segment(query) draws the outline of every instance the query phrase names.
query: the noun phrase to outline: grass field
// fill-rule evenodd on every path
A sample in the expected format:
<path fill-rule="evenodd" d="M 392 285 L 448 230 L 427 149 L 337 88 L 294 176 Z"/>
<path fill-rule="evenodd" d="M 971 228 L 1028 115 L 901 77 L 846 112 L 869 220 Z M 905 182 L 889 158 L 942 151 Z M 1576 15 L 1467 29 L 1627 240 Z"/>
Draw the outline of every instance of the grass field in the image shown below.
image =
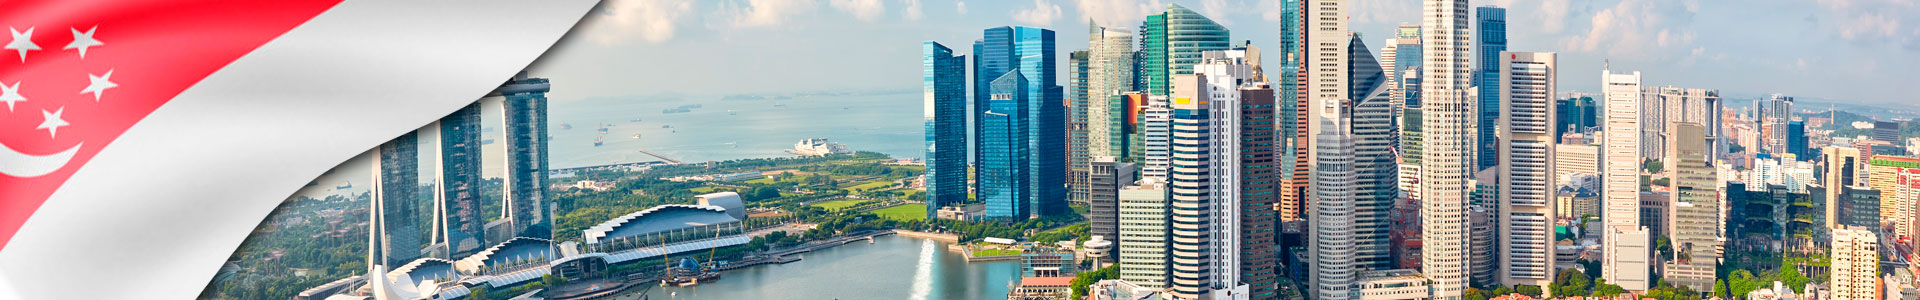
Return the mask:
<path fill-rule="evenodd" d="M 892 184 L 892 182 L 883 180 L 874 180 L 861 183 L 860 184 L 842 188 L 843 190 L 852 191 L 863 189 L 874 189 L 888 186 Z"/>
<path fill-rule="evenodd" d="M 866 200 L 854 200 L 850 199 L 848 200 L 838 200 L 822 202 L 811 204 L 814 206 L 823 208 L 829 210 L 829 211 L 841 209 L 858 205 L 868 201 Z"/>
<path fill-rule="evenodd" d="M 922 220 L 926 218 L 926 208 L 925 204 L 906 204 L 873 211 L 873 213 L 883 218 L 902 221 Z"/>
<path fill-rule="evenodd" d="M 1013 255 L 1017 255 L 1022 254 L 1020 250 L 989 249 L 988 249 L 981 250 L 977 250 L 970 253 L 975 257 L 992 256 Z"/>
<path fill-rule="evenodd" d="M 703 186 L 701 187 L 697 187 L 689 190 L 692 192 L 698 194 L 702 194 L 711 193 L 717 190 L 721 189 L 721 187 L 709 186 Z"/>

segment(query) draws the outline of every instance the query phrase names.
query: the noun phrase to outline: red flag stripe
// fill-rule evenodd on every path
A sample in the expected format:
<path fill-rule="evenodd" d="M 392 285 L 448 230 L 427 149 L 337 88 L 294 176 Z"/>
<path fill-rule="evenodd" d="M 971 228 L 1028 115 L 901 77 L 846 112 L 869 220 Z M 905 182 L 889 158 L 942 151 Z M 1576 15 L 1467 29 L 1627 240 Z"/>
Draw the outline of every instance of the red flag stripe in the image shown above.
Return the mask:
<path fill-rule="evenodd" d="M 0 4 L 0 27 L 10 27 L 14 31 L 32 30 L 30 41 L 40 49 L 26 51 L 24 63 L 16 49 L 0 49 L 0 84 L 16 91 L 26 101 L 14 101 L 12 110 L 0 109 L 0 151 L 14 151 L 29 156 L 49 155 L 77 148 L 71 159 L 45 175 L 0 173 L 0 250 L 4 248 L 26 220 L 87 161 L 138 121 L 210 74 L 341 2 L 335 0 L 247 1 L 210 0 L 196 1 L 139 1 L 61 0 L 57 1 L 19 1 Z M 89 32 L 98 45 L 75 44 L 77 37 Z M 95 93 L 88 88 L 107 86 L 94 83 L 99 76 L 113 86 Z M 13 35 L 0 36 L 0 45 L 12 45 Z M 218 116 L 209 116 L 207 122 L 219 122 Z M 55 112 L 60 122 L 48 122 Z M 182 138 L 191 139 L 192 133 L 179 133 Z M 127 201 L 148 201 L 156 199 L 123 199 Z"/>

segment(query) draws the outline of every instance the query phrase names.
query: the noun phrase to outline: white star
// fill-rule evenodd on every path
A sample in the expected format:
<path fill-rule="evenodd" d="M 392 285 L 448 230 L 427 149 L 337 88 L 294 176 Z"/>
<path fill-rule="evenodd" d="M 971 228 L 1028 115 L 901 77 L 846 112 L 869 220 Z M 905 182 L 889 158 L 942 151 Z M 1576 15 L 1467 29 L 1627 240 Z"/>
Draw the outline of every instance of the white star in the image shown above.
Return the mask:
<path fill-rule="evenodd" d="M 93 93 L 96 99 L 96 102 L 98 102 L 102 93 L 106 90 L 112 88 L 117 87 L 116 83 L 110 81 L 110 77 L 113 72 L 112 68 L 108 72 L 101 76 L 96 76 L 92 74 L 88 74 L 90 82 L 89 86 L 79 92 L 82 93 Z"/>
<path fill-rule="evenodd" d="M 4 84 L 0 84 L 0 102 L 5 102 L 10 112 L 12 112 L 16 102 L 28 101 L 28 100 L 18 93 L 20 82 L 16 81 L 10 87 Z"/>
<path fill-rule="evenodd" d="M 56 137 L 58 127 L 64 127 L 70 125 L 69 123 L 61 119 L 64 108 L 62 107 L 51 112 L 43 111 L 44 121 L 35 129 L 44 129 L 49 130 L 50 138 Z"/>
<path fill-rule="evenodd" d="M 23 33 L 10 26 L 9 29 L 11 31 L 12 41 L 3 47 L 0 48 L 9 49 L 18 51 L 21 61 L 24 62 L 27 51 L 40 50 L 38 46 L 32 42 L 31 38 L 34 28 L 31 27 Z"/>
<path fill-rule="evenodd" d="M 70 49 L 76 49 L 83 60 L 88 48 L 95 46 L 101 46 L 103 43 L 93 38 L 94 33 L 97 28 L 97 25 L 84 32 L 78 31 L 77 28 L 70 28 L 75 39 L 67 45 L 63 50 Z"/>

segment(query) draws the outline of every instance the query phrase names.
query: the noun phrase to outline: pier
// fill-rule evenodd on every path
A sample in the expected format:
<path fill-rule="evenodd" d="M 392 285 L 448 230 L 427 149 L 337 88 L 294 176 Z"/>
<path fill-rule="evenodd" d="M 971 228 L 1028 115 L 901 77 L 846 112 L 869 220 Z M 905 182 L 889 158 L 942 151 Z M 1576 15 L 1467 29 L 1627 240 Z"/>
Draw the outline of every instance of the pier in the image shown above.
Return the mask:
<path fill-rule="evenodd" d="M 671 164 L 683 164 L 683 161 L 678 160 L 662 155 L 642 149 L 639 149 L 638 152 L 649 155 Z"/>

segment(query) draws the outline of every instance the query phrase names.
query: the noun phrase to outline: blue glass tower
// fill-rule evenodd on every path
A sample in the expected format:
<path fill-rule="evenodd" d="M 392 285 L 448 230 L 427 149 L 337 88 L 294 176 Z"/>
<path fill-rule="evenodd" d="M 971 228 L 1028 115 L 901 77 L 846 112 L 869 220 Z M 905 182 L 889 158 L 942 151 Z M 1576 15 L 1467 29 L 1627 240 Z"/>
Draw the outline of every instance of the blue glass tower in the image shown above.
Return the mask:
<path fill-rule="evenodd" d="M 1802 121 L 1789 121 L 1786 132 L 1788 153 L 1795 154 L 1797 161 L 1812 161 L 1813 155 L 1809 150 L 1808 141 L 1805 123 Z"/>
<path fill-rule="evenodd" d="M 503 123 L 506 143 L 505 210 L 511 226 L 510 231 L 517 237 L 552 238 L 552 204 L 547 198 L 549 162 L 549 138 L 547 122 L 547 99 L 545 95 L 552 88 L 547 78 L 530 78 L 524 71 L 498 88 L 489 95 L 503 97 Z"/>
<path fill-rule="evenodd" d="M 1038 215 L 1052 215 L 1068 212 L 1065 179 L 1068 174 L 1065 164 L 1066 156 L 1064 90 L 1058 83 L 1054 31 L 1037 28 L 1013 26 L 986 29 L 982 39 L 975 42 L 974 80 L 975 126 L 976 198 L 987 203 L 987 217 L 1022 219 Z"/>
<path fill-rule="evenodd" d="M 1495 126 L 1498 120 L 1499 110 L 1499 54 L 1507 50 L 1506 27 L 1506 9 L 1492 6 L 1476 7 L 1476 17 L 1477 35 L 1474 40 L 1477 44 L 1474 50 L 1478 55 L 1477 85 L 1478 89 L 1479 113 L 1476 170 L 1497 165 L 1496 133 Z"/>
<path fill-rule="evenodd" d="M 923 42 L 923 71 L 924 113 L 926 144 L 926 177 L 928 218 L 933 220 L 938 209 L 944 206 L 964 202 L 967 198 L 967 183 L 966 70 L 965 56 L 954 56 L 951 49 L 936 42 Z"/>

